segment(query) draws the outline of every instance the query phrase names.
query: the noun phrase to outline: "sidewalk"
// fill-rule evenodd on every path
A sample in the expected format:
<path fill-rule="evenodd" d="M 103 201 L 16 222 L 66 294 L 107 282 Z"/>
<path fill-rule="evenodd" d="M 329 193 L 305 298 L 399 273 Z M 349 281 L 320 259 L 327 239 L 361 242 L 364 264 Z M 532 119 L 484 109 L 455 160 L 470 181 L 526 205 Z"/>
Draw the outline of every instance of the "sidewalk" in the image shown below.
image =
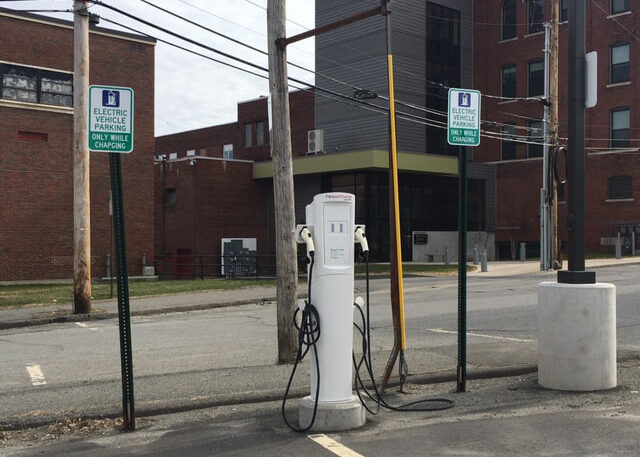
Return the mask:
<path fill-rule="evenodd" d="M 165 295 L 130 299 L 131 316 L 139 316 L 210 309 L 240 305 L 253 304 L 275 301 L 276 293 L 275 287 L 258 286 L 242 289 Z M 54 323 L 110 319 L 118 317 L 117 299 L 94 301 L 92 314 L 73 315 L 71 303 L 50 305 L 29 305 L 21 307 L 0 309 L 0 329 L 16 328 Z M 511 261 L 489 262 L 487 272 L 481 272 L 479 264 L 476 271 L 470 272 L 469 276 L 481 278 L 499 278 L 523 275 L 531 275 L 548 278 L 553 282 L 558 274 L 554 271 L 539 271 L 539 260 L 523 261 Z M 617 259 L 594 259 L 586 261 L 587 269 L 594 269 L 610 266 L 640 264 L 640 256 Z M 304 295 L 307 291 L 301 286 L 299 294 Z"/>

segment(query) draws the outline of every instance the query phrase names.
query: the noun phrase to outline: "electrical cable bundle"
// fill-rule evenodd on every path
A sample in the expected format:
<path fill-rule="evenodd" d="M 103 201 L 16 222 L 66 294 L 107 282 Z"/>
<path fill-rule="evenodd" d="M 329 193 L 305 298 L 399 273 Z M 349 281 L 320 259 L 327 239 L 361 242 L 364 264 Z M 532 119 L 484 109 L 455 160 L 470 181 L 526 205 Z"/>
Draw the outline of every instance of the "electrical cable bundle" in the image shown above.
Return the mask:
<path fill-rule="evenodd" d="M 317 347 L 317 343 L 320 337 L 320 318 L 317 310 L 311 302 L 311 295 L 312 275 L 314 263 L 314 251 L 309 251 L 310 261 L 308 284 L 308 294 L 302 314 L 300 325 L 297 325 L 296 320 L 300 308 L 296 309 L 293 319 L 294 323 L 298 332 L 298 349 L 295 362 L 288 383 L 283 399 L 281 411 L 283 419 L 288 427 L 297 432 L 305 432 L 311 429 L 315 421 L 317 411 L 320 387 L 320 371 Z M 311 348 L 313 348 L 316 364 L 316 372 L 317 378 L 314 408 L 311 420 L 307 427 L 301 428 L 293 426 L 286 418 L 285 408 L 292 382 L 295 375 L 298 364 L 303 360 Z"/>
<path fill-rule="evenodd" d="M 373 372 L 370 345 L 371 338 L 370 325 L 369 284 L 369 270 L 368 251 L 363 251 L 365 261 L 366 273 L 366 314 L 358 304 L 353 305 L 358 310 L 361 317 L 362 327 L 354 322 L 354 326 L 358 331 L 362 339 L 362 355 L 359 361 L 356 360 L 355 351 L 352 355 L 355 372 L 355 386 L 357 395 L 364 407 L 371 415 L 377 415 L 381 407 L 394 411 L 409 411 L 428 412 L 444 410 L 448 409 L 454 406 L 453 401 L 443 398 L 437 398 L 423 399 L 408 403 L 396 406 L 387 403 L 380 391 L 376 382 Z M 363 365 L 364 365 L 371 381 L 373 388 L 372 393 L 365 385 L 360 372 Z M 363 394 L 376 404 L 375 411 L 369 406 Z M 442 404 L 440 406 L 418 407 L 417 405 L 428 403 Z"/>

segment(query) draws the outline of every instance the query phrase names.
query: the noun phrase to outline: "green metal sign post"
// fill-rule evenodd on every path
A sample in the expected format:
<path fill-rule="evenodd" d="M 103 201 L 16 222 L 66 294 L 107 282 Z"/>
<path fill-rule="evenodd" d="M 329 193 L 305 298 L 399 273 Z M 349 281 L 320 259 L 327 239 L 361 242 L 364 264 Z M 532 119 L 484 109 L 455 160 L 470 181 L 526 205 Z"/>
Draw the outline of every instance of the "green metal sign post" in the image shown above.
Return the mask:
<path fill-rule="evenodd" d="M 123 200 L 121 169 L 121 155 L 114 153 L 110 153 L 110 169 L 113 200 L 113 219 L 115 243 L 117 272 L 117 285 L 120 343 L 122 384 L 124 430 L 131 431 L 135 429 L 134 387 L 130 319 L 128 275 Z"/>
<path fill-rule="evenodd" d="M 89 86 L 89 150 L 109 153 L 111 184 L 111 202 L 112 228 L 115 245 L 115 262 L 117 269 L 117 286 L 120 341 L 124 430 L 129 431 L 135 430 L 135 415 L 133 370 L 127 261 L 121 166 L 121 153 L 130 153 L 133 149 L 133 133 L 134 93 L 132 88 L 108 86 Z"/>
<path fill-rule="evenodd" d="M 466 351 L 467 341 L 466 337 L 467 333 L 466 257 L 467 249 L 467 202 L 468 198 L 467 177 L 468 146 L 478 146 L 480 142 L 481 96 L 480 92 L 475 90 L 450 88 L 448 94 L 448 144 L 461 147 L 458 157 L 458 279 L 458 354 L 457 377 L 457 392 L 466 392 L 466 366 L 467 362 Z"/>

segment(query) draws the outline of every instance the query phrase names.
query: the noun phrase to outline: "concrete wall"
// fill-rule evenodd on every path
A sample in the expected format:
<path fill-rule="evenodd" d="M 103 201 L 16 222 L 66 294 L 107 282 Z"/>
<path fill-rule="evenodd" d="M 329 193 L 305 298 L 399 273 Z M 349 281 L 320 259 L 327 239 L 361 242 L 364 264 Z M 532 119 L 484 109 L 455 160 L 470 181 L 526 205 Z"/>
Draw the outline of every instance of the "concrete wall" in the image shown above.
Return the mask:
<path fill-rule="evenodd" d="M 413 258 L 414 262 L 444 262 L 445 247 L 448 247 L 449 257 L 451 263 L 456 263 L 458 255 L 458 231 L 427 231 L 425 232 L 413 232 L 413 236 L 417 233 L 426 233 L 429 241 L 425 244 L 414 244 L 415 237 L 412 238 Z M 473 260 L 473 250 L 476 245 L 480 251 L 486 242 L 488 260 L 494 260 L 495 256 L 495 234 L 483 232 L 467 232 L 467 261 Z"/>

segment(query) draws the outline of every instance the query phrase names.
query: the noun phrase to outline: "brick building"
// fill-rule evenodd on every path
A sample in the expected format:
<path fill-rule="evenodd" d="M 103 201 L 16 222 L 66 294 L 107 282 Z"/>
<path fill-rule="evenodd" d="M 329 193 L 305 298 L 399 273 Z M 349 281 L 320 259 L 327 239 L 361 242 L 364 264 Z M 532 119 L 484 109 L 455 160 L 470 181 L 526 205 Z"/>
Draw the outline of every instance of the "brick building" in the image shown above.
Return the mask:
<path fill-rule="evenodd" d="M 638 29 L 639 2 L 624 0 L 595 0 L 586 3 L 587 31 L 586 50 L 598 52 L 598 102 L 596 107 L 586 110 L 586 250 L 591 251 L 613 248 L 601 246 L 601 237 L 616 237 L 618 230 L 629 242 L 632 229 L 640 234 L 640 202 L 635 198 L 640 193 L 640 165 L 637 160 L 640 119 L 638 111 L 640 92 L 637 82 L 640 75 L 637 64 L 638 42 L 632 32 Z M 475 4 L 474 87 L 484 93 L 509 97 L 539 97 L 543 96 L 544 42 L 543 22 L 551 18 L 551 2 L 540 0 L 490 0 Z M 540 189 L 542 185 L 542 146 L 483 138 L 481 146 L 474 150 L 474 160 L 494 163 L 497 170 L 497 201 L 496 242 L 503 258 L 508 257 L 512 240 L 527 242 L 532 255 L 538 253 L 540 232 L 539 223 Z M 503 99 L 483 97 L 483 119 L 496 122 L 493 132 L 526 137 L 532 142 L 541 141 L 543 108 L 541 102 Z M 562 0 L 559 59 L 560 84 L 559 97 L 559 135 L 561 143 L 566 145 L 568 122 L 568 46 L 567 1 Z M 559 191 L 558 218 L 560 239 L 567 240 L 566 224 L 567 212 L 563 189 Z"/>
<path fill-rule="evenodd" d="M 256 249 L 263 274 L 272 265 L 275 248 L 273 214 L 272 181 L 254 179 L 254 164 L 270 159 L 268 115 L 266 97 L 239 103 L 237 122 L 163 136 L 156 138 L 155 195 L 156 233 L 155 244 L 158 255 L 158 274 L 171 276 L 220 275 L 221 239 L 256 239 Z M 313 93 L 300 91 L 290 93 L 290 105 L 292 124 L 292 145 L 294 157 L 307 154 L 307 132 L 315 127 Z"/>
<path fill-rule="evenodd" d="M 0 167 L 0 281 L 59 279 L 71 278 L 73 266 L 73 85 L 73 22 L 0 9 Z M 92 25 L 90 33 L 90 83 L 132 87 L 135 92 L 135 143 L 133 153 L 123 155 L 122 160 L 125 202 L 129 272 L 133 275 L 140 275 L 143 253 L 150 260 L 154 255 L 153 207 L 149 204 L 153 197 L 153 163 L 150 159 L 154 145 L 154 58 L 155 42 L 145 37 L 114 31 Z M 109 210 L 110 185 L 108 155 L 103 153 L 91 153 L 91 210 L 92 276 L 101 277 L 107 274 L 107 257 L 111 251 L 111 236 Z"/>

